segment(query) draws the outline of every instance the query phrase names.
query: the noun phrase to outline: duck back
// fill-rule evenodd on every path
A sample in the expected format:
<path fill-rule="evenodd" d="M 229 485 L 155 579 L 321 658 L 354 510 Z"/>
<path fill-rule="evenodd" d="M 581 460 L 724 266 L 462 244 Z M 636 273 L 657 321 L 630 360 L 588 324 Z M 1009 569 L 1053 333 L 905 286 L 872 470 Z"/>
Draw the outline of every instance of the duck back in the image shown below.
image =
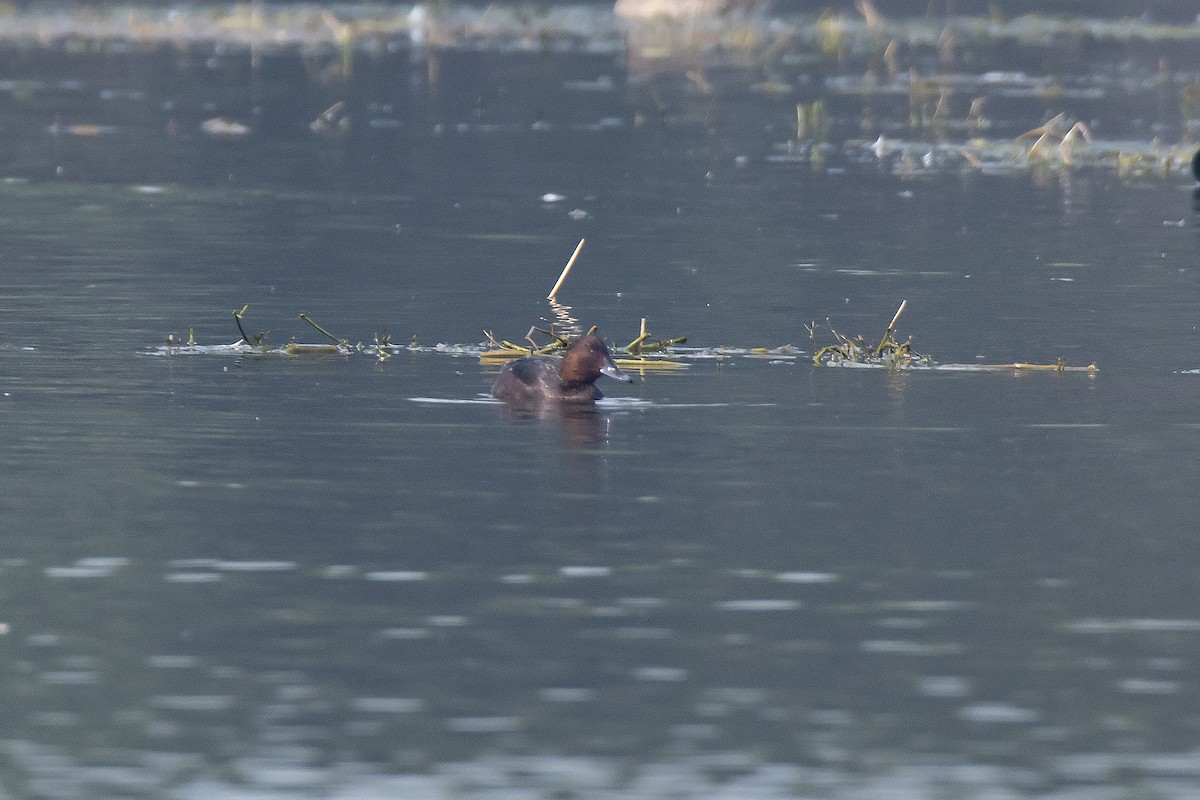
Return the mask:
<path fill-rule="evenodd" d="M 505 365 L 493 385 L 491 391 L 492 396 L 505 402 L 525 404 L 562 401 L 575 402 L 592 402 L 604 396 L 593 384 L 603 374 L 627 382 L 632 380 L 616 367 L 606 346 L 598 336 L 587 335 L 571 343 L 562 358 L 538 357 L 534 356 L 523 358 Z"/>

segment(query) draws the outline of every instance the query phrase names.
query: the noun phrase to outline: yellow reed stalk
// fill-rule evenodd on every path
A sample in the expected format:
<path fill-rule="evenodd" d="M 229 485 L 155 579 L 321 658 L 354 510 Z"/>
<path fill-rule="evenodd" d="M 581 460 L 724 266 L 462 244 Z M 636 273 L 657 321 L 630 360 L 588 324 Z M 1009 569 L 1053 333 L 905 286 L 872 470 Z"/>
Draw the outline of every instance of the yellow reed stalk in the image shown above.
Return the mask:
<path fill-rule="evenodd" d="M 876 356 L 881 355 L 890 338 L 898 319 L 906 308 L 907 300 L 903 300 L 888 326 L 880 342 L 875 351 Z"/>
<path fill-rule="evenodd" d="M 546 299 L 551 300 L 555 299 L 557 293 L 565 281 L 570 271 L 574 265 L 585 243 L 586 239 L 581 239 Z"/>
<path fill-rule="evenodd" d="M 303 344 L 294 342 L 290 342 L 283 348 L 283 352 L 288 355 L 324 354 L 339 353 L 343 353 L 347 351 L 338 345 L 310 344 Z"/>
<path fill-rule="evenodd" d="M 502 350 L 495 350 L 485 351 L 480 354 L 480 360 L 484 363 L 504 361 L 526 357 L 530 354 L 524 350 L 512 350 L 504 349 Z"/>
<path fill-rule="evenodd" d="M 646 325 L 647 319 L 641 318 L 640 335 L 623 348 L 629 353 L 635 355 L 639 354 L 641 350 L 640 345 L 649 338 Z"/>
<path fill-rule="evenodd" d="M 667 372 L 685 368 L 689 365 L 684 363 L 659 359 L 649 359 L 643 358 L 629 359 L 619 358 L 614 360 L 619 367 L 625 370 L 633 370 L 654 372 L 656 371 Z"/>

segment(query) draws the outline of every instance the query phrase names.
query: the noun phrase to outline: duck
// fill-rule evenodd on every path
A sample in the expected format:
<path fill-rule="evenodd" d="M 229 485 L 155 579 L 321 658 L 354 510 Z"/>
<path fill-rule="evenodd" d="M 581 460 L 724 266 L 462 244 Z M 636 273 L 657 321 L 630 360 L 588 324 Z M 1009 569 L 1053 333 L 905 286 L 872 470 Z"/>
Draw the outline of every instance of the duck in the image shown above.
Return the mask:
<path fill-rule="evenodd" d="M 592 403 L 604 396 L 594 383 L 601 375 L 625 382 L 632 382 L 633 378 L 617 367 L 607 346 L 601 338 L 593 334 L 587 334 L 572 341 L 561 358 L 531 356 L 506 364 L 492 386 L 491 394 L 494 398 L 512 404 L 529 405 L 560 402 L 577 403 Z"/>

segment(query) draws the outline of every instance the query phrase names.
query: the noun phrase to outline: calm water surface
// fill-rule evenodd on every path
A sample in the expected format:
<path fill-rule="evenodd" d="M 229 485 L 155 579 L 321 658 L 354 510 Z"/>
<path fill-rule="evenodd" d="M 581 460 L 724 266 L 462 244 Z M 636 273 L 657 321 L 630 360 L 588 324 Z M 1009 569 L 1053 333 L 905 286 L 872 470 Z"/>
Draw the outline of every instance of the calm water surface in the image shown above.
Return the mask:
<path fill-rule="evenodd" d="M 0 415 L 0 798 L 172 797 L 663 798 L 1200 797 L 1200 615 L 1196 607 L 1200 463 L 1198 230 L 1190 177 L 1102 169 L 914 170 L 843 141 L 906 136 L 907 98 L 880 100 L 865 128 L 863 97 L 828 95 L 833 130 L 824 163 L 796 157 L 794 105 L 823 96 L 815 77 L 784 93 L 752 93 L 732 78 L 703 95 L 681 78 L 643 79 L 610 57 L 442 53 L 436 72 L 405 52 L 360 63 L 349 83 L 326 76 L 336 57 L 271 54 L 252 72 L 247 55 L 207 49 L 89 54 L 9 48 L 0 64 Z M 596 412 L 530 421 L 482 400 L 496 369 L 431 346 L 481 341 L 485 329 L 515 340 L 550 310 L 542 298 L 581 237 L 589 241 L 560 299 L 618 344 L 633 338 L 644 316 L 653 332 L 708 347 L 800 347 L 798 358 L 713 357 L 608 390 Z M 827 318 L 843 333 L 878 337 L 902 298 L 901 334 L 941 363 L 1097 362 L 1098 374 L 814 369 L 805 323 Z M 1111 138 L 1183 137 L 1176 101 L 1113 89 L 1098 100 L 1011 99 L 987 135 L 1005 141 L 1065 110 Z M 247 303 L 246 325 L 276 343 L 320 340 L 300 311 L 354 342 L 383 331 L 430 347 L 392 357 L 158 353 L 168 333 L 218 345 L 238 338 L 231 312 Z M 1157 54 L 1129 49 L 1102 68 L 1153 78 Z M 308 122 L 344 98 L 350 131 L 319 136 Z M 248 136 L 208 138 L 197 127 L 216 115 L 248 124 Z"/>

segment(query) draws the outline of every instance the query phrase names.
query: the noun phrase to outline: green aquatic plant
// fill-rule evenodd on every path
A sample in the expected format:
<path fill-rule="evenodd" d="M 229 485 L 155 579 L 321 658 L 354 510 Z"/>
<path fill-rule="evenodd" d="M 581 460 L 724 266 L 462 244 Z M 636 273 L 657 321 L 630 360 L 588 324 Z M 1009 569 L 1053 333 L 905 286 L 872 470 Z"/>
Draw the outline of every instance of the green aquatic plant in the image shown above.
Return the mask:
<path fill-rule="evenodd" d="M 552 324 L 547 330 L 533 325 L 524 338 L 529 344 L 525 346 L 506 339 L 497 339 L 493 332 L 485 330 L 486 343 L 479 355 L 481 363 L 489 364 L 536 355 L 552 355 L 566 348 L 572 339 L 559 333 L 556 325 Z M 629 357 L 613 357 L 620 367 L 641 370 L 670 370 L 685 366 L 682 362 L 670 360 L 676 354 L 670 349 L 687 343 L 687 337 L 665 337 L 653 340 L 646 327 L 647 320 L 642 318 L 639 335 L 621 349 Z M 535 333 L 550 337 L 551 341 L 541 345 L 534 337 Z M 593 325 L 583 335 L 594 334 L 599 329 Z"/>
<path fill-rule="evenodd" d="M 554 319 L 546 329 L 533 325 L 523 338 L 529 343 L 529 347 L 504 339 L 497 339 L 491 331 L 485 330 L 486 344 L 480 355 L 481 361 L 490 362 L 533 355 L 547 355 L 568 347 L 571 332 L 579 330 L 578 322 L 571 314 L 571 308 L 557 301 L 557 295 L 577 261 L 587 239 L 580 239 L 574 250 L 546 298 L 549 302 Z M 639 366 L 644 362 L 643 355 L 650 353 L 666 354 L 669 347 L 686 343 L 687 337 L 662 338 L 652 342 L 646 327 L 647 318 L 642 318 L 639 335 L 623 348 L 624 352 L 638 360 L 634 363 Z M 552 339 L 548 344 L 540 344 L 533 337 L 537 332 Z M 594 333 L 598 328 L 593 325 L 584 335 Z M 653 363 L 661 363 L 661 359 L 655 359 Z"/>
<path fill-rule="evenodd" d="M 303 344 L 292 339 L 282 351 L 290 355 L 328 353 L 338 353 L 347 354 L 354 350 L 347 339 L 338 338 L 313 320 L 306 313 L 300 313 L 297 318 L 307 323 L 330 340 L 333 344 Z M 357 349 L 361 352 L 363 349 L 361 343 Z"/>
<path fill-rule="evenodd" d="M 1095 361 L 1083 367 L 1068 365 L 1065 358 L 1059 356 L 1053 364 L 1022 362 L 990 364 L 935 364 L 930 356 L 917 353 L 912 350 L 911 337 L 901 342 L 895 335 L 896 323 L 908 304 L 904 299 L 887 326 L 878 344 L 872 347 L 862 335 L 850 338 L 835 330 L 827 317 L 826 324 L 836 342 L 814 350 L 813 363 L 818 366 L 835 366 L 866 365 L 896 370 L 916 367 L 948 371 L 1023 372 L 1027 371 L 1080 372 L 1094 375 L 1099 371 Z M 817 322 L 805 324 L 811 342 L 816 347 Z"/>
<path fill-rule="evenodd" d="M 392 356 L 390 337 L 385 330 L 382 334 L 376 333 L 372 341 L 371 350 L 380 362 L 388 360 Z M 357 348 L 361 351 L 367 351 L 360 342 Z"/>
<path fill-rule="evenodd" d="M 418 345 L 415 336 L 410 344 L 396 344 L 386 330 L 375 333 L 370 343 L 351 346 L 347 339 L 340 339 L 305 314 L 298 316 L 328 339 L 329 343 L 302 343 L 293 339 L 281 347 L 268 347 L 264 333 L 246 334 L 242 322 L 248 309 L 248 304 L 233 313 L 241 338 L 232 344 L 198 345 L 194 331 L 190 327 L 187 339 L 168 334 L 165 344 L 153 350 L 157 355 L 247 354 L 292 356 L 330 354 L 350 357 L 356 353 L 371 356 L 381 363 L 401 352 L 439 353 L 478 357 L 483 365 L 493 365 L 506 360 L 537 355 L 553 355 L 566 348 L 576 336 L 596 333 L 596 325 L 583 332 L 578 324 L 563 326 L 553 322 L 547 329 L 532 325 L 524 339 L 527 345 L 496 337 L 491 331 L 483 331 L 487 341 L 479 344 L 454 344 Z M 872 344 L 863 336 L 843 336 L 826 318 L 826 325 L 835 342 L 817 348 L 817 322 L 805 324 L 814 350 L 813 363 L 819 366 L 861 366 L 891 369 L 933 369 L 941 371 L 1013 372 L 1039 371 L 1085 373 L 1094 376 L 1099 370 L 1094 362 L 1084 366 L 1069 366 L 1063 357 L 1050 364 L 1022 362 L 998 363 L 934 363 L 930 356 L 913 352 L 911 337 L 901 342 L 896 334 L 896 324 L 908 305 L 904 300 L 891 319 L 877 344 Z M 665 372 L 685 368 L 694 360 L 734 358 L 768 359 L 780 363 L 796 360 L 803 353 L 789 343 L 778 347 L 688 347 L 686 337 L 652 339 L 643 317 L 638 336 L 614 352 L 623 354 L 613 359 L 623 369 L 645 372 Z M 537 336 L 550 339 L 543 344 Z"/>
<path fill-rule="evenodd" d="M 348 340 L 339 338 L 335 336 L 304 313 L 300 313 L 298 316 L 299 319 L 305 322 L 329 339 L 336 345 L 343 348 L 350 348 Z"/>
<path fill-rule="evenodd" d="M 669 347 L 685 344 L 688 337 L 661 338 L 656 341 L 650 341 L 650 335 L 647 330 L 647 318 L 641 318 L 640 335 L 623 348 L 626 353 L 635 356 L 640 356 L 645 353 L 656 352 L 666 352 Z"/>
<path fill-rule="evenodd" d="M 833 344 L 824 346 L 814 352 L 813 361 L 815 365 L 833 366 L 847 364 L 873 364 L 895 369 L 911 366 L 914 362 L 929 365 L 933 362 L 930 357 L 913 352 L 911 346 L 911 337 L 901 343 L 895 336 L 895 325 L 906 308 L 908 300 L 903 300 L 885 330 L 877 346 L 871 347 L 862 335 L 852 338 L 843 335 L 836 330 L 827 317 L 826 324 L 835 340 Z M 815 341 L 816 323 L 807 326 L 811 340 Z"/>
<path fill-rule="evenodd" d="M 530 343 L 528 347 L 503 339 L 498 340 L 492 332 L 487 330 L 483 332 L 487 341 L 487 345 L 480 355 L 481 360 L 491 361 L 525 357 L 533 355 L 548 355 L 567 346 L 570 341 L 556 332 L 556 326 L 552 324 L 547 330 L 532 326 L 523 338 Z M 541 346 L 533 337 L 536 332 L 552 337 L 552 342 Z M 593 326 L 587 333 L 593 333 L 597 328 Z"/>

